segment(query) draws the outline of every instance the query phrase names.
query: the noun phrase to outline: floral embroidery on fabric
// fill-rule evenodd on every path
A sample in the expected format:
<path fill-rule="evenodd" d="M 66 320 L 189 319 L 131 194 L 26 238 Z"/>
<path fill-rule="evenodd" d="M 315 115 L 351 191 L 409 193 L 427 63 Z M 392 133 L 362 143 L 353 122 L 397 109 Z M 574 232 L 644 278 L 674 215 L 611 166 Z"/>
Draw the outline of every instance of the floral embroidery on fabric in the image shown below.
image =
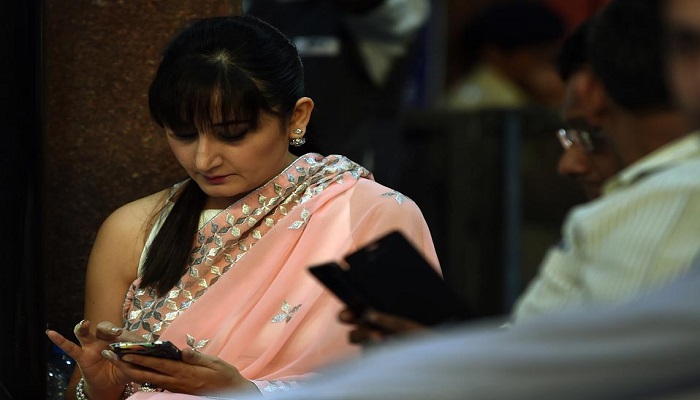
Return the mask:
<path fill-rule="evenodd" d="M 281 309 L 282 312 L 276 315 L 272 318 L 271 322 L 274 323 L 282 322 L 289 323 L 291 319 L 301 306 L 301 303 L 293 307 L 284 300 Z"/>
<path fill-rule="evenodd" d="M 396 201 L 398 204 L 402 204 L 407 197 L 401 193 L 397 191 L 392 191 L 394 192 L 387 192 L 382 194 L 381 196 L 384 197 L 394 197 Z"/>
<path fill-rule="evenodd" d="M 207 345 L 210 340 L 211 339 L 207 339 L 196 341 L 196 340 L 193 335 L 187 334 L 187 343 L 194 351 L 198 351 Z"/>
<path fill-rule="evenodd" d="M 300 214 L 301 219 L 296 221 L 291 225 L 288 228 L 294 230 L 299 229 L 305 225 L 308 221 L 310 214 L 309 212 L 305 207 Z"/>
<path fill-rule="evenodd" d="M 194 239 L 189 266 L 177 285 L 163 296 L 158 296 L 154 289 L 138 287 L 139 279 L 133 284 L 125 302 L 124 316 L 126 330 L 139 333 L 148 341 L 157 340 L 168 325 L 205 293 L 224 274 L 232 268 L 282 219 L 289 215 L 294 218 L 288 228 L 302 230 L 312 215 L 306 207 L 296 210 L 297 206 L 310 200 L 321 193 L 332 184 L 343 184 L 343 179 L 357 179 L 371 175 L 365 168 L 342 156 L 325 157 L 311 153 L 300 158 L 269 182 L 233 204 L 210 220 L 198 231 Z M 293 313 L 287 313 L 284 319 L 287 323 Z"/>

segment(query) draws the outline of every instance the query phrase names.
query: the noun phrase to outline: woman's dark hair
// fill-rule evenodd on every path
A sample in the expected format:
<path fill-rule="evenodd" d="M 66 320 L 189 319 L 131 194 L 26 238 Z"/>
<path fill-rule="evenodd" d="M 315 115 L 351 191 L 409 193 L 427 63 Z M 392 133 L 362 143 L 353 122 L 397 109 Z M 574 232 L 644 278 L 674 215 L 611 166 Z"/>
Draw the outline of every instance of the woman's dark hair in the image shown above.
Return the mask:
<path fill-rule="evenodd" d="M 303 67 L 295 46 L 280 31 L 263 21 L 251 16 L 201 18 L 185 28 L 169 44 L 149 90 L 149 106 L 152 117 L 160 126 L 174 130 L 189 130 L 206 129 L 219 122 L 228 120 L 247 121 L 253 130 L 258 126 L 261 111 L 278 116 L 281 124 L 286 125 L 297 101 L 304 93 Z M 162 296 L 176 284 L 188 266 L 199 219 L 207 197 L 195 182 L 189 180 L 174 198 L 175 204 L 146 253 L 141 287 L 153 287 Z"/>

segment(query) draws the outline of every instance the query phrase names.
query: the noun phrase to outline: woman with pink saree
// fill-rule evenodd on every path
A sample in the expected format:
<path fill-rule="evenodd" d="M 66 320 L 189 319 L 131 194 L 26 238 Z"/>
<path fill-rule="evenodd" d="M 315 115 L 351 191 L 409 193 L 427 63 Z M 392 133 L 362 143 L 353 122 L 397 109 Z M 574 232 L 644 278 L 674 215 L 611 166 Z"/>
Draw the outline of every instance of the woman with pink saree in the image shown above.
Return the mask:
<path fill-rule="evenodd" d="M 304 134 L 314 103 L 303 95 L 303 67 L 292 43 L 272 26 L 252 17 L 217 17 L 199 20 L 180 32 L 168 47 L 149 91 L 150 114 L 165 130 L 171 150 L 190 177 L 171 188 L 125 205 L 113 213 L 100 228 L 91 254 L 86 277 L 85 319 L 74 328 L 79 346 L 54 331 L 46 331 L 50 339 L 76 360 L 75 385 L 69 389 L 68 398 L 88 399 L 151 398 L 185 399 L 237 390 L 267 393 L 294 388 L 321 368 L 359 352 L 346 338 L 349 329 L 335 320 L 343 305 L 308 273 L 308 267 L 339 259 L 391 231 L 401 231 L 436 269 L 440 269 L 428 228 L 417 205 L 400 193 L 376 183 L 367 169 L 340 155 L 292 154 L 291 149 L 304 144 Z M 108 345 L 115 342 L 169 340 L 183 351 L 181 361 L 138 355 L 117 356 Z"/>

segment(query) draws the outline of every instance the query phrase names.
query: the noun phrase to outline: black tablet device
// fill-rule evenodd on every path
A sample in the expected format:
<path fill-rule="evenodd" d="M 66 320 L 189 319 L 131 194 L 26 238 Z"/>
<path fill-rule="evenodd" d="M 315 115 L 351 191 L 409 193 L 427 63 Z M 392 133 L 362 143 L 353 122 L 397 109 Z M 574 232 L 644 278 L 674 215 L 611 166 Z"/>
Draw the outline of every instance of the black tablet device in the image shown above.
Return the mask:
<path fill-rule="evenodd" d="M 469 319 L 472 315 L 465 303 L 445 282 L 435 270 L 400 232 L 394 231 L 344 258 L 349 267 L 344 268 L 334 262 L 309 268 L 310 272 L 350 308 L 358 316 L 368 307 L 381 311 L 407 318 L 427 326 L 432 326 Z"/>

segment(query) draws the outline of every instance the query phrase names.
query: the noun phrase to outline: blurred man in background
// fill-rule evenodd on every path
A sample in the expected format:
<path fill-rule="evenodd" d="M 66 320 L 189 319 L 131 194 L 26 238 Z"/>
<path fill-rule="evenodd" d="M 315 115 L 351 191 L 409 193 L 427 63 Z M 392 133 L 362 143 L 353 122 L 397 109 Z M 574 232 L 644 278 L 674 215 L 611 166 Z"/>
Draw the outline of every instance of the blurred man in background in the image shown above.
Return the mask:
<path fill-rule="evenodd" d="M 614 303 L 636 297 L 661 285 L 687 271 L 692 261 L 700 252 L 700 226 L 696 222 L 700 217 L 700 142 L 700 134 L 692 132 L 688 120 L 677 108 L 667 87 L 664 72 L 664 45 L 659 0 L 621 0 L 611 2 L 596 18 L 589 45 L 590 64 L 593 72 L 582 84 L 584 88 L 585 120 L 592 126 L 601 128 L 610 147 L 624 168 L 605 183 L 602 196 L 597 200 L 575 208 L 565 220 L 561 244 L 549 252 L 540 268 L 540 272 L 517 303 L 514 312 L 516 321 L 554 310 L 600 303 Z"/>

